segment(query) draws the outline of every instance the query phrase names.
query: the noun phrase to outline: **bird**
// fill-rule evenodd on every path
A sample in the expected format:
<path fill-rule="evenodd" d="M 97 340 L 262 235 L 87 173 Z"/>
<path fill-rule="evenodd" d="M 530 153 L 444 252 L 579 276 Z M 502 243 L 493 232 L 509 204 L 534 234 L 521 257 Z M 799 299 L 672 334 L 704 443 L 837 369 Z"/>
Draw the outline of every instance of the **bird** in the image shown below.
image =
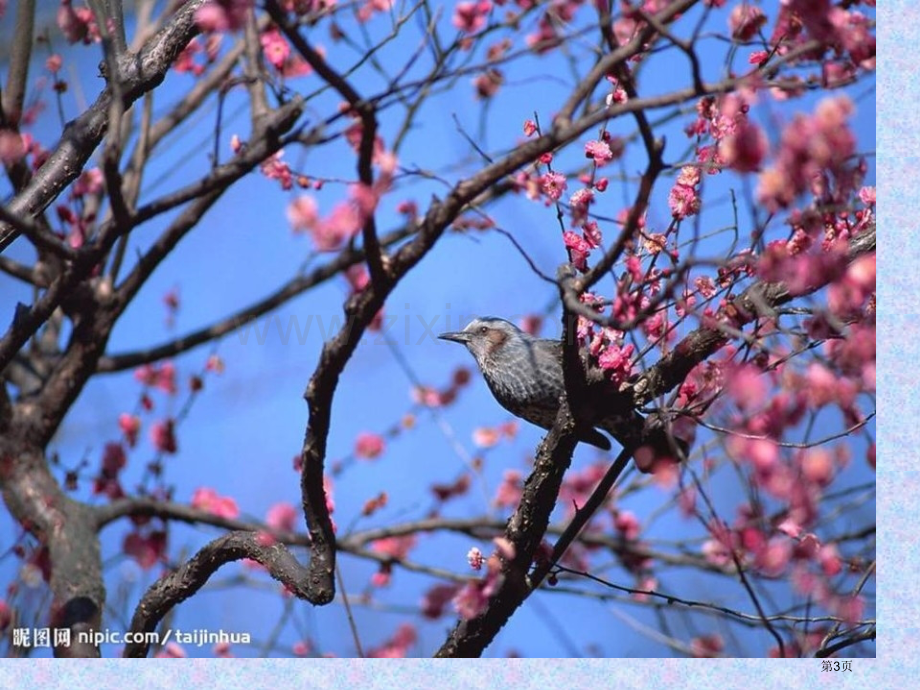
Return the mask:
<path fill-rule="evenodd" d="M 439 339 L 463 344 L 473 356 L 491 392 L 499 404 L 514 415 L 546 430 L 553 427 L 565 388 L 562 359 L 563 345 L 561 341 L 534 337 L 503 318 L 491 317 L 476 317 L 461 331 L 440 333 Z M 643 443 L 654 444 L 656 455 L 673 455 L 661 429 L 654 432 L 655 438 L 643 431 L 644 418 L 635 411 L 626 417 L 621 410 L 614 414 L 600 417 L 595 425 L 611 434 L 622 444 L 629 434 L 643 433 Z M 596 428 L 578 430 L 578 440 L 606 451 L 611 449 L 610 440 Z"/>

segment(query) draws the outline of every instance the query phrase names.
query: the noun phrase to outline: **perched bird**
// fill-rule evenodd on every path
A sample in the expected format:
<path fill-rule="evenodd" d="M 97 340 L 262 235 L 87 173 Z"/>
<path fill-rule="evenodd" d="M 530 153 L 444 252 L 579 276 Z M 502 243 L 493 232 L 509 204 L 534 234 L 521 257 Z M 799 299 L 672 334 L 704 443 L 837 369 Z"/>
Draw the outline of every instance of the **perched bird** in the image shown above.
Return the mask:
<path fill-rule="evenodd" d="M 493 395 L 502 406 L 516 416 L 547 430 L 552 428 L 559 408 L 560 398 L 565 391 L 563 374 L 561 341 L 537 338 L 521 330 L 507 320 L 493 317 L 481 317 L 473 320 L 462 331 L 442 333 L 438 338 L 464 344 L 474 357 Z M 640 429 L 644 419 L 635 412 L 633 420 L 624 420 L 622 414 L 599 419 L 596 425 L 620 439 L 623 435 L 625 421 L 636 421 Z M 579 440 L 605 450 L 612 448 L 609 439 L 594 428 L 579 432 Z"/>

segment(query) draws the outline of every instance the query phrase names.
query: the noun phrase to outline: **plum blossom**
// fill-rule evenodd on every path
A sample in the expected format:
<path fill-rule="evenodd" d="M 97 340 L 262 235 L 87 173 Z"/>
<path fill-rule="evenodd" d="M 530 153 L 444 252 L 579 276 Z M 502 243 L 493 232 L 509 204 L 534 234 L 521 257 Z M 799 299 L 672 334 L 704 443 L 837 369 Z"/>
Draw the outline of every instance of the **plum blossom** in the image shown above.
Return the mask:
<path fill-rule="evenodd" d="M 73 8 L 71 0 L 62 0 L 57 13 L 57 23 L 67 41 L 71 44 L 81 42 L 87 45 L 100 40 L 99 29 L 92 11 L 89 7 L 83 6 Z"/>
<path fill-rule="evenodd" d="M 418 540 L 417 535 L 412 534 L 404 536 L 389 537 L 378 539 L 372 542 L 371 548 L 374 552 L 386 555 L 395 560 L 401 560 L 406 558 L 411 550 L 414 548 Z"/>
<path fill-rule="evenodd" d="M 260 36 L 260 41 L 266 60 L 278 70 L 282 70 L 291 52 L 290 46 L 281 34 L 275 27 L 264 32 Z"/>
<path fill-rule="evenodd" d="M 790 206 L 798 195 L 806 191 L 823 174 L 830 174 L 840 181 L 853 178 L 845 166 L 855 152 L 855 138 L 847 122 L 855 107 L 845 95 L 823 99 L 817 106 L 813 116 L 799 115 L 782 131 L 780 149 L 773 166 L 761 173 L 757 190 L 758 200 L 772 211 Z"/>
<path fill-rule="evenodd" d="M 613 382 L 618 384 L 623 382 L 631 375 L 633 366 L 631 360 L 635 350 L 634 345 L 630 343 L 623 346 L 619 346 L 610 342 L 600 354 L 598 358 L 598 365 L 603 369 L 607 371 L 610 378 Z"/>
<path fill-rule="evenodd" d="M 723 139 L 719 145 L 719 155 L 727 166 L 740 172 L 754 172 L 760 170 L 761 164 L 767 153 L 769 145 L 766 135 L 758 125 L 745 121 L 737 126 L 734 132 Z"/>
<path fill-rule="evenodd" d="M 730 29 L 734 38 L 740 41 L 748 41 L 755 37 L 761 27 L 767 22 L 767 18 L 758 6 L 742 2 L 734 7 L 731 12 L 728 21 Z"/>
<path fill-rule="evenodd" d="M 684 166 L 681 171 L 675 184 L 669 193 L 668 202 L 674 218 L 679 220 L 696 214 L 700 207 L 700 199 L 696 187 L 700 180 L 700 172 L 698 168 L 693 166 Z"/>
<path fill-rule="evenodd" d="M 414 627 L 408 623 L 403 623 L 397 629 L 391 638 L 379 647 L 369 650 L 367 654 L 368 658 L 404 658 L 408 656 L 409 650 L 415 643 L 417 639 L 417 633 Z"/>
<path fill-rule="evenodd" d="M 604 141 L 593 140 L 585 143 L 585 157 L 592 159 L 597 166 L 605 165 L 614 159 L 614 155 L 608 143 Z"/>
<path fill-rule="evenodd" d="M 163 453 L 174 454 L 178 452 L 177 441 L 175 434 L 175 421 L 170 418 L 165 420 L 153 423 L 150 433 L 152 443 L 157 450 Z"/>
<path fill-rule="evenodd" d="M 547 172 L 540 177 L 540 186 L 543 193 L 553 201 L 558 201 L 561 197 L 567 187 L 565 176 L 559 173 L 551 172 Z"/>
<path fill-rule="evenodd" d="M 191 502 L 192 507 L 226 519 L 236 519 L 239 515 L 239 509 L 235 500 L 230 497 L 221 496 L 213 489 L 206 487 L 202 487 L 195 490 L 192 497 Z"/>
<path fill-rule="evenodd" d="M 124 435 L 129 447 L 135 446 L 142 422 L 138 416 L 125 413 L 120 413 L 118 420 L 118 425 Z"/>
<path fill-rule="evenodd" d="M 582 272 L 586 272 L 588 268 L 587 261 L 591 248 L 590 244 L 582 237 L 573 231 L 566 231 L 563 235 L 563 240 L 566 247 L 569 251 L 570 258 L 572 263 L 576 269 Z"/>
<path fill-rule="evenodd" d="M 437 619 L 441 617 L 447 604 L 452 600 L 460 589 L 460 585 L 456 584 L 437 584 L 432 587 L 424 594 L 421 604 L 421 612 L 424 617 L 430 619 Z"/>
<path fill-rule="evenodd" d="M 292 504 L 285 502 L 279 502 L 270 507 L 266 516 L 266 524 L 272 529 L 281 532 L 291 532 L 295 531 L 299 516 L 299 512 Z"/>
<path fill-rule="evenodd" d="M 477 570 L 481 569 L 484 561 L 484 557 L 480 549 L 476 547 L 472 547 L 467 554 L 467 559 L 469 564 L 472 569 Z"/>
<path fill-rule="evenodd" d="M 355 454 L 358 458 L 370 460 L 377 458 L 382 454 L 385 448 L 385 442 L 382 436 L 373 433 L 363 432 L 358 434 L 355 445 Z"/>
<path fill-rule="evenodd" d="M 195 20 L 202 32 L 207 33 L 222 31 L 235 31 L 244 27 L 248 12 L 253 4 L 252 0 L 210 0 L 195 12 Z"/>
<path fill-rule="evenodd" d="M 167 541 L 166 532 L 159 530 L 155 530 L 145 534 L 138 531 L 130 532 L 125 538 L 122 545 L 122 549 L 125 554 L 134 558 L 141 568 L 146 570 L 152 567 L 165 556 Z"/>

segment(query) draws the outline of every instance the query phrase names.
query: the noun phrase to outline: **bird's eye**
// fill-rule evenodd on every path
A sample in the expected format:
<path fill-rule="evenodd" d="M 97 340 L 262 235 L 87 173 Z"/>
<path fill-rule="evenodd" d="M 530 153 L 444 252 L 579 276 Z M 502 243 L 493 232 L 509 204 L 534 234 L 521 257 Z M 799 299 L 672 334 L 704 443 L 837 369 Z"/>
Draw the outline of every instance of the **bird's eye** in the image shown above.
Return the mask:
<path fill-rule="evenodd" d="M 481 326 L 479 329 L 479 333 L 483 335 L 484 335 L 488 332 L 488 328 L 485 326 Z"/>

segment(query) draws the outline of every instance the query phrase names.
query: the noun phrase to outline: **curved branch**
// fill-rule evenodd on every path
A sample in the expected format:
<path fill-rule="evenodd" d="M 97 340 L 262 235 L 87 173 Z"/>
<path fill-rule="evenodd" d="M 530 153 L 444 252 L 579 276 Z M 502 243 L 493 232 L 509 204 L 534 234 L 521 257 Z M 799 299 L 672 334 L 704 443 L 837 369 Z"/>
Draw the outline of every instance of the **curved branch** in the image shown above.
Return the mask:
<path fill-rule="evenodd" d="M 257 532 L 231 532 L 212 541 L 174 572 L 161 578 L 144 594 L 132 618 L 130 629 L 133 633 L 152 632 L 168 611 L 200 590 L 207 582 L 213 573 L 226 563 L 247 558 L 257 561 L 264 566 L 272 577 L 280 582 L 298 597 L 316 603 L 325 603 L 314 600 L 315 594 L 306 570 L 282 544 L 263 545 Z M 149 649 L 148 642 L 135 642 L 126 644 L 123 657 L 145 657 Z"/>

